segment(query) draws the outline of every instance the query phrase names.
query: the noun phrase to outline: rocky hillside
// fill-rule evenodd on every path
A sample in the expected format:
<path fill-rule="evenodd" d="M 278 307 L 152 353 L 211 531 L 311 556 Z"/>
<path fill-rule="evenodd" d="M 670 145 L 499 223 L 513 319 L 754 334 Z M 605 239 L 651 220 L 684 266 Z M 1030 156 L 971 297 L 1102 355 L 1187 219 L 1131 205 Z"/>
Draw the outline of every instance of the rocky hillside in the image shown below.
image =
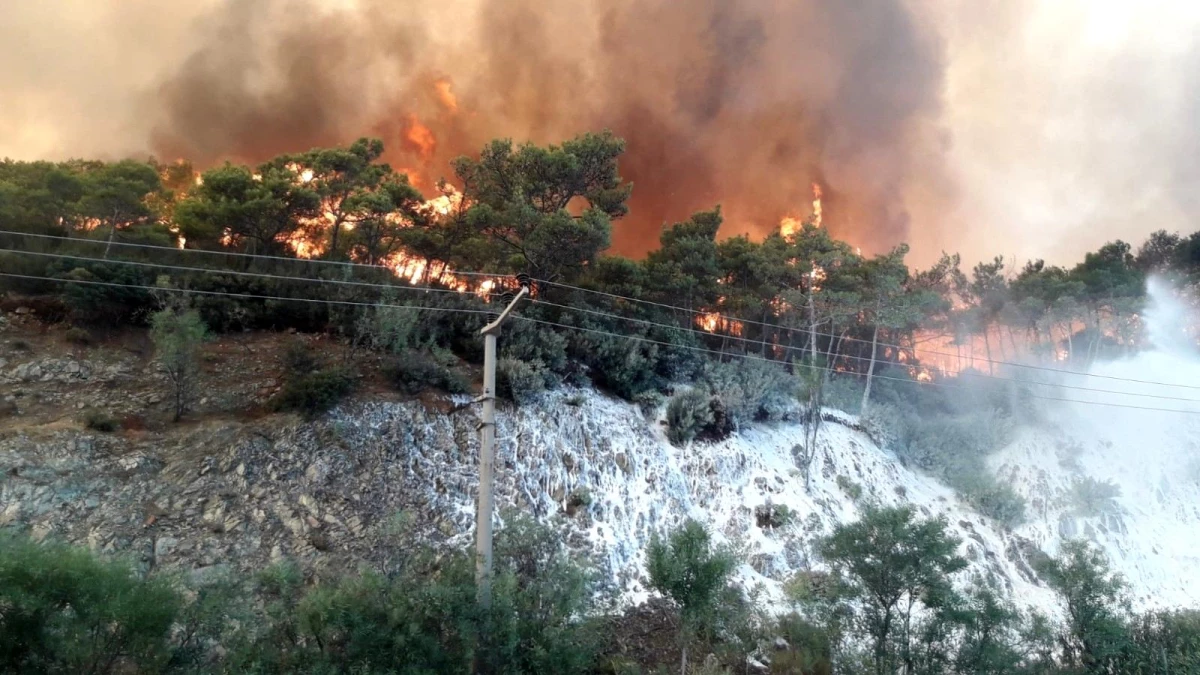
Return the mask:
<path fill-rule="evenodd" d="M 369 386 L 317 422 L 265 411 L 264 404 L 279 385 L 281 344 L 291 336 L 246 334 L 223 338 L 206 346 L 203 397 L 196 414 L 181 424 L 170 424 L 165 384 L 141 335 L 113 335 L 97 347 L 70 343 L 66 333 L 10 313 L 3 328 L 0 376 L 6 412 L 0 420 L 0 523 L 133 557 L 146 567 L 167 566 L 198 574 L 227 567 L 256 568 L 275 558 L 292 557 L 315 571 L 389 562 L 418 540 L 465 544 L 472 538 L 477 412 L 466 397 L 403 398 Z M 642 594 L 642 553 L 650 537 L 689 516 L 703 520 L 743 554 L 742 581 L 779 600 L 780 584 L 795 571 L 815 564 L 810 543 L 838 523 L 854 518 L 865 500 L 916 505 L 926 515 L 945 515 L 972 565 L 966 574 L 991 575 L 1024 604 L 1050 608 L 1050 596 L 1029 568 L 1028 558 L 1039 546 L 1052 551 L 1062 537 L 1084 535 L 1104 544 L 1145 605 L 1179 604 L 1196 545 L 1173 535 L 1200 521 L 1196 496 L 1178 481 L 1156 493 L 1122 492 L 1117 508 L 1084 513 L 1069 505 L 1072 487 L 1113 443 L 1129 439 L 1094 431 L 1068 459 L 1059 458 L 1068 428 L 1027 430 L 995 459 L 997 468 L 1025 491 L 1034 510 L 1032 522 L 1012 532 L 966 506 L 947 486 L 905 467 L 857 428 L 856 419 L 829 411 L 809 490 L 791 455 L 805 432 L 800 423 L 754 426 L 720 442 L 677 448 L 667 442 L 658 415 L 590 390 L 560 390 L 520 409 L 502 405 L 498 425 L 498 504 L 558 522 L 568 546 L 587 553 L 632 600 Z M 87 426 L 98 412 L 121 422 L 118 430 L 106 433 Z M 350 358 L 338 344 L 321 345 L 330 358 Z M 1107 479 L 1130 470 L 1113 465 Z M 1152 455 L 1134 455 L 1138 462 L 1157 462 Z"/>

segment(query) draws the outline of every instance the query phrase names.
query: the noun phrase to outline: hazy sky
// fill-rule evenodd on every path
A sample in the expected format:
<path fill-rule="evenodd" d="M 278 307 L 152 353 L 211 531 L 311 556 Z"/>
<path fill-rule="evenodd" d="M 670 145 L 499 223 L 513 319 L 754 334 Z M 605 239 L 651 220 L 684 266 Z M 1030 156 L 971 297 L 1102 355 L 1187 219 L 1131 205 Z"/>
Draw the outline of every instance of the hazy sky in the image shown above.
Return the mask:
<path fill-rule="evenodd" d="M 951 183 L 912 181 L 904 198 L 913 216 L 910 237 L 917 262 L 929 262 L 939 250 L 962 251 L 970 260 L 993 254 L 1068 262 L 1109 239 L 1120 237 L 1137 242 L 1155 228 L 1189 232 L 1200 227 L 1200 195 L 1194 189 L 1200 170 L 1200 3 L 1183 0 L 944 0 L 909 1 L 909 8 L 936 28 L 945 50 L 941 139 L 945 152 L 929 159 L 944 164 Z M 24 159 L 149 154 L 159 84 L 196 49 L 198 28 L 213 8 L 252 0 L 0 0 L 0 155 Z"/>

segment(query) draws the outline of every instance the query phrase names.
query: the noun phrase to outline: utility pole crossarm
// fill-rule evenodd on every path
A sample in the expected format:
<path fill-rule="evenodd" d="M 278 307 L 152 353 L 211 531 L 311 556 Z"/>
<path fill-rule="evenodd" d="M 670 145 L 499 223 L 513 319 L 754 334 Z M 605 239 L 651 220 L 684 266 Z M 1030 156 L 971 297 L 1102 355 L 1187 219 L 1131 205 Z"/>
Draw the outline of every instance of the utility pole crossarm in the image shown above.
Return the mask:
<path fill-rule="evenodd" d="M 503 322 L 521 299 L 528 294 L 529 290 L 527 286 L 522 285 L 518 293 L 514 298 L 496 319 L 481 329 L 480 333 L 484 335 L 490 334 L 498 330 Z"/>

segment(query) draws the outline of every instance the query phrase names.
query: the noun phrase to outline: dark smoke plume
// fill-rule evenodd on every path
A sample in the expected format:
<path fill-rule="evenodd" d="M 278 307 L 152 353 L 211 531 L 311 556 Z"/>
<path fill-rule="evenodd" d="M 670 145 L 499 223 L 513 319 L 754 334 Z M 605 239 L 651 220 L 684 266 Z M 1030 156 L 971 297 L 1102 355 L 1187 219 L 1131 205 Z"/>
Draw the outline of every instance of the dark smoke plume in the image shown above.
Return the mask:
<path fill-rule="evenodd" d="M 476 152 L 491 137 L 554 143 L 578 132 L 611 128 L 629 142 L 622 173 L 635 183 L 630 216 L 616 228 L 615 249 L 640 254 L 656 244 L 660 225 L 721 202 L 728 218 L 724 234 L 766 234 L 784 215 L 807 216 L 815 180 L 824 187 L 827 225 L 868 250 L 882 250 L 906 238 L 909 223 L 906 196 L 913 174 L 937 183 L 943 142 L 936 126 L 941 111 L 944 68 L 941 43 L 930 25 L 900 0 L 744 0 L 735 3 L 718 0 L 493 0 L 439 7 L 365 0 L 348 9 L 322 9 L 316 2 L 228 0 L 197 24 L 201 42 L 158 89 L 153 148 L 163 157 L 189 157 L 201 165 L 227 159 L 254 161 L 282 152 L 347 141 L 365 133 L 383 136 L 393 166 L 415 170 L 426 188 L 448 171 L 449 158 Z M 439 94 L 437 82 L 449 82 L 455 105 Z"/>

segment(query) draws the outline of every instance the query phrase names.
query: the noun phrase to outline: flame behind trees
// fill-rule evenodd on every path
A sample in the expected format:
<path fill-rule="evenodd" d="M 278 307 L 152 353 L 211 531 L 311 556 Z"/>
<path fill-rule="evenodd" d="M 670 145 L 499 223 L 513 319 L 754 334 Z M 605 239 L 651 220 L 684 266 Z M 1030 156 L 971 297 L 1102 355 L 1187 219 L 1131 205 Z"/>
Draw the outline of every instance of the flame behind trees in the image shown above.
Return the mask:
<path fill-rule="evenodd" d="M 1119 241 L 1105 246 L 1071 269 L 1032 263 L 1013 275 L 999 259 L 962 272 L 959 258 L 948 255 L 930 269 L 915 274 L 904 262 L 904 247 L 869 259 L 836 238 L 813 217 L 788 232 L 777 231 L 758 242 L 743 236 L 719 239 L 724 213 L 718 206 L 661 229 L 658 248 L 641 261 L 603 254 L 615 226 L 621 229 L 631 188 L 617 169 L 624 144 L 609 133 L 583 135 L 558 145 L 540 146 L 499 141 L 488 144 L 477 158 L 462 158 L 453 165 L 460 190 L 443 182 L 440 194 L 426 200 L 404 173 L 382 164 L 380 143 L 365 139 L 348 146 L 283 155 L 253 167 L 226 164 L 196 176 L 186 164 L 0 162 L 0 228 L 18 230 L 165 245 L 172 241 L 194 248 L 287 257 L 316 257 L 365 263 L 414 284 L 432 284 L 485 296 L 500 282 L 454 274 L 456 268 L 507 275 L 525 271 L 535 278 L 591 288 L 610 295 L 602 298 L 564 289 L 538 292 L 564 306 L 619 313 L 669 328 L 537 308 L 544 320 L 648 338 L 657 345 L 633 347 L 617 338 L 554 337 L 615 392 L 627 396 L 688 374 L 697 349 L 823 368 L 825 378 L 838 371 L 874 376 L 880 361 L 922 380 L 959 372 L 977 359 L 1015 360 L 1043 353 L 1056 360 L 1090 359 L 1135 345 L 1142 280 L 1149 269 L 1197 269 L 1200 237 L 1158 236 L 1139 253 Z M 236 258 L 229 265 L 279 267 L 282 263 Z M 34 274 L 63 275 L 63 267 L 24 266 Z M 66 244 L 75 255 L 98 255 L 98 249 Z M 564 368 L 565 356 L 528 356 Z M 7 236 L 5 246 L 28 249 L 30 241 Z M 219 258 L 181 256 L 180 265 Z M 650 300 L 660 306 L 641 305 L 614 296 Z M 933 353 L 966 350 L 966 359 Z M 12 270 L 21 259 L 7 255 L 3 264 Z M 687 356 L 667 346 L 677 343 L 692 349 Z M 285 290 L 309 293 L 311 288 L 299 285 Z M 223 279 L 217 289 L 236 288 Z"/>
<path fill-rule="evenodd" d="M 463 198 L 469 205 L 464 214 L 467 229 L 484 237 L 491 243 L 490 254 L 480 261 L 488 268 L 512 272 L 527 272 L 542 280 L 559 280 L 573 278 L 611 244 L 612 221 L 625 215 L 632 186 L 621 179 L 616 160 L 624 151 L 625 143 L 608 132 L 583 135 L 557 146 L 516 145 L 506 140 L 494 141 L 485 147 L 478 160 L 462 157 L 452 163 L 457 177 L 463 186 Z"/>

